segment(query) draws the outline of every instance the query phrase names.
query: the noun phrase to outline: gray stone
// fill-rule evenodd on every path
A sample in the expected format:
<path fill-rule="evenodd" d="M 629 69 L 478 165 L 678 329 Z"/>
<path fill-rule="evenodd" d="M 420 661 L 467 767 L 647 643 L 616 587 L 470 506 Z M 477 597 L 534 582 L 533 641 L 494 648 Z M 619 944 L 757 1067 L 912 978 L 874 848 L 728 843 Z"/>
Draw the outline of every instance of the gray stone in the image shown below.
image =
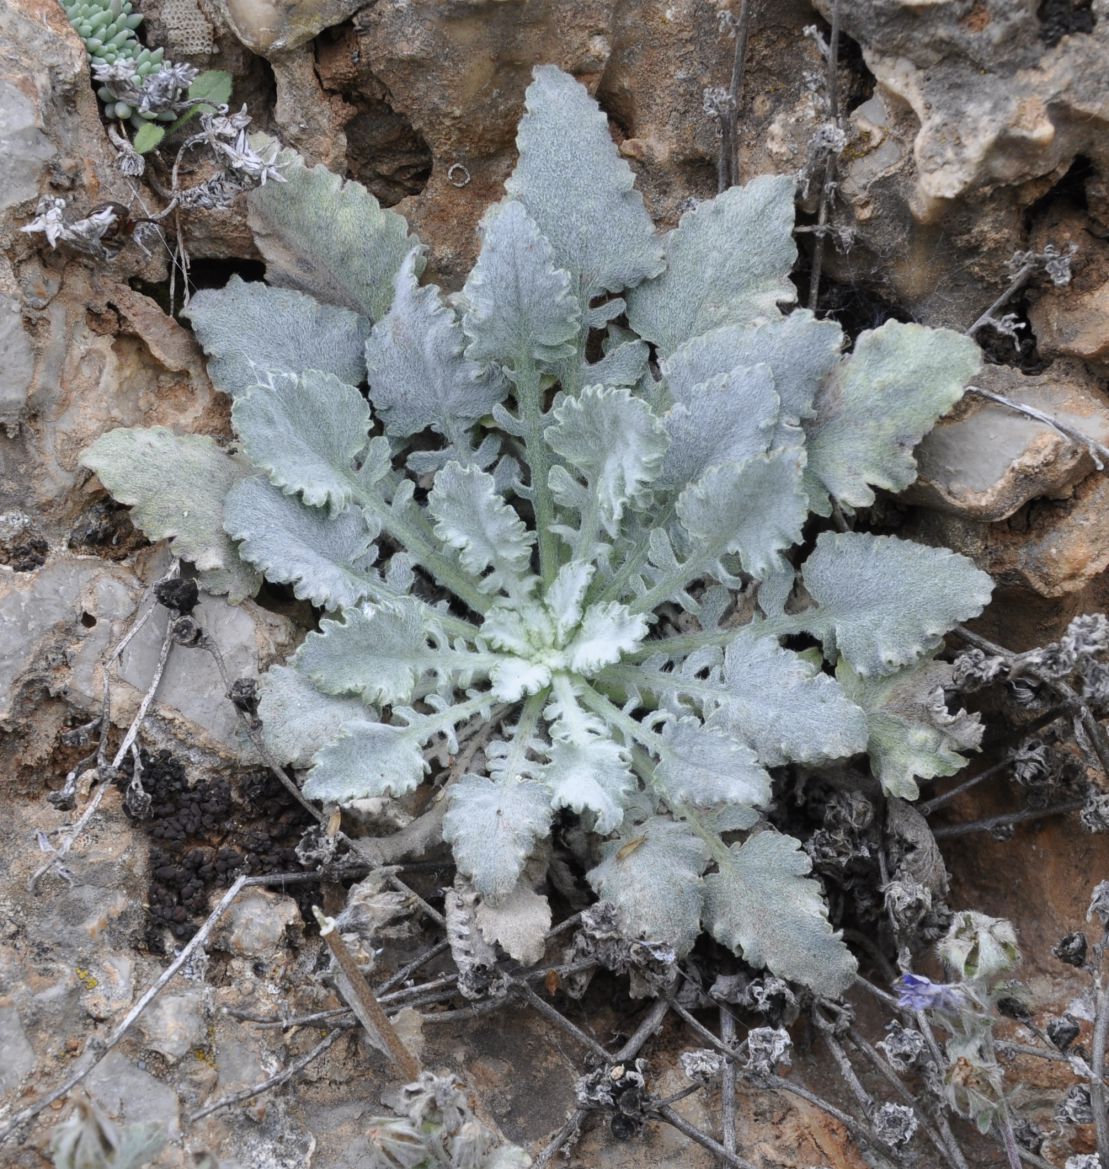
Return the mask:
<path fill-rule="evenodd" d="M 200 1045 L 205 1033 L 205 1006 L 203 992 L 197 987 L 178 992 L 164 992 L 140 1017 L 139 1026 L 148 1048 L 164 1056 L 171 1062 L 176 1062 L 194 1048 Z"/>
<path fill-rule="evenodd" d="M 55 155 L 56 149 L 41 128 L 40 116 L 35 104 L 22 91 L 6 81 L 0 79 L 0 156 L 5 160 L 0 172 L 0 211 L 37 197 L 40 179 L 48 161 Z"/>
<path fill-rule="evenodd" d="M 4 1055 L 0 1062 L 0 1097 L 16 1093 L 25 1077 L 31 1073 L 36 1063 L 34 1052 L 24 1030 L 17 1010 L 13 1007 L 0 1007 L 0 1051 Z"/>
<path fill-rule="evenodd" d="M 134 997 L 134 961 L 124 953 L 110 953 L 91 964 L 88 975 L 96 982 L 82 997 L 85 1009 L 92 1018 L 102 1021 L 129 1007 Z"/>
<path fill-rule="evenodd" d="M 233 32 L 246 47 L 264 56 L 296 49 L 310 41 L 325 29 L 341 23 L 366 4 L 366 0 L 216 0 L 219 10 Z"/>
<path fill-rule="evenodd" d="M 175 647 L 167 664 L 157 696 L 158 707 L 174 709 L 210 741 L 210 745 L 238 752 L 248 745 L 235 710 L 226 697 L 224 684 L 214 659 L 205 650 Z M 218 647 L 231 680 L 259 677 L 260 665 L 273 659 L 291 640 L 291 623 L 249 602 L 234 607 L 221 598 L 203 596 L 193 615 Z M 122 655 L 120 677 L 139 693 L 144 693 L 156 667 L 170 613 L 160 606 Z"/>
<path fill-rule="evenodd" d="M 1055 429 L 1002 406 L 969 396 L 958 416 L 942 420 L 915 450 L 920 473 L 918 481 L 905 494 L 906 500 L 982 522 L 1005 520 L 1033 498 L 1061 496 L 1095 469 L 1087 450 Z M 1044 412 L 1104 445 L 1109 444 L 1109 412 L 1101 396 L 1077 370 L 1069 376 L 1060 362 L 1045 375 L 1027 376 L 1010 367 L 990 366 L 975 380 L 983 389 Z"/>
<path fill-rule="evenodd" d="M 93 658 L 103 656 L 109 636 L 110 621 L 102 622 L 95 612 L 88 614 L 94 625 L 87 629 L 80 624 L 89 588 L 112 602 L 112 616 L 118 615 L 120 601 L 127 608 L 127 589 L 120 581 L 131 575 L 94 558 L 71 557 L 51 561 L 33 573 L 17 573 L 0 566 L 0 680 L 0 721 L 10 716 L 14 694 L 20 681 L 35 665 L 61 688 L 65 688 L 64 649 L 46 661 L 47 635 L 55 631 L 66 646 L 80 641 Z"/>
<path fill-rule="evenodd" d="M 284 941 L 287 927 L 302 921 L 298 906 L 291 898 L 262 889 L 252 889 L 238 897 L 226 914 L 217 932 L 215 944 L 240 957 L 251 958 L 270 958 Z"/>
<path fill-rule="evenodd" d="M 32 346 L 23 326 L 19 302 L 9 297 L 0 295 L 0 369 L 4 370 L 0 382 L 0 426 L 11 432 L 17 424 L 23 412 L 34 369 L 34 356 Z M 0 142 L 0 153 L 4 148 Z"/>
<path fill-rule="evenodd" d="M 92 1071 L 85 1082 L 89 1092 L 112 1118 L 125 1124 L 152 1123 L 161 1125 L 171 1140 L 180 1134 L 178 1098 L 172 1089 L 130 1060 L 118 1050 L 112 1050 Z"/>

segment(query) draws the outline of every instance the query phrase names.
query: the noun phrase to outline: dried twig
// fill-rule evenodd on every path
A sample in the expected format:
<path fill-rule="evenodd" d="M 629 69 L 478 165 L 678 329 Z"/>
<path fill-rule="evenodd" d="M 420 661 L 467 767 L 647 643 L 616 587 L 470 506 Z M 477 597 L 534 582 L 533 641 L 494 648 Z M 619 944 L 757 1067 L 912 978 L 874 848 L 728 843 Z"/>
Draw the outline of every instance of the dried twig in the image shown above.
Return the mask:
<path fill-rule="evenodd" d="M 941 1136 L 929 1121 L 927 1114 L 885 1058 L 853 1027 L 847 1032 L 851 1041 L 908 1106 L 912 1108 L 920 1127 L 939 1154 L 954 1169 L 959 1169 L 958 1160 L 946 1146 Z"/>
<path fill-rule="evenodd" d="M 671 1006 L 669 1000 L 661 999 L 656 1001 L 637 1029 L 615 1055 L 605 1057 L 611 1067 L 634 1059 L 645 1044 L 659 1030 Z M 552 1139 L 537 1156 L 532 1163 L 532 1169 L 545 1169 L 566 1143 L 576 1136 L 588 1113 L 587 1109 L 578 1107 L 570 1116 Z M 754 1168 L 740 1163 L 740 1169 L 750 1169 Z M 704 1134 L 699 1134 L 709 1140 Z"/>
<path fill-rule="evenodd" d="M 331 952 L 343 976 L 339 981 L 341 991 L 376 1047 L 382 1050 L 394 1063 L 406 1082 L 413 1082 L 419 1078 L 421 1066 L 402 1041 L 341 937 L 334 920 L 325 916 L 318 907 L 313 906 L 313 913 L 320 927 L 320 933 Z"/>
<path fill-rule="evenodd" d="M 1105 1073 L 1106 1044 L 1109 1039 L 1109 993 L 1104 980 L 1104 960 L 1106 943 L 1109 939 L 1109 930 L 1107 930 L 1098 948 L 1096 956 L 1097 964 L 1094 983 L 1097 1004 L 1090 1065 L 1090 1091 L 1097 1143 L 1097 1150 L 1102 1169 L 1109 1169 L 1109 1115 L 1106 1108 Z"/>
<path fill-rule="evenodd" d="M 826 156 L 821 184 L 809 292 L 809 309 L 815 311 L 818 305 L 831 201 L 831 195 L 835 182 L 837 159 L 835 151 L 829 150 Z M 830 119 L 838 129 L 840 121 L 838 82 L 838 61 L 840 30 L 839 0 L 832 0 L 831 17 L 831 28 L 829 36 L 827 64 L 827 94 Z"/>
<path fill-rule="evenodd" d="M 659 1104 L 653 1109 L 653 1113 L 687 1137 L 716 1155 L 722 1164 L 738 1169 L 758 1169 L 752 1162 L 740 1157 L 689 1122 L 668 1105 Z"/>
<path fill-rule="evenodd" d="M 517 992 L 533 1010 L 565 1032 L 603 1061 L 607 1061 L 609 1057 L 607 1050 L 598 1042 L 579 1028 L 554 1007 L 548 1003 L 524 981 L 516 986 Z"/>
<path fill-rule="evenodd" d="M 718 193 L 740 182 L 739 145 L 737 127 L 740 101 L 742 93 L 751 16 L 752 0 L 740 0 L 739 11 L 733 23 L 735 42 L 731 77 L 726 108 L 721 118 L 721 140 L 718 164 Z"/>
<path fill-rule="evenodd" d="M 1037 260 L 1028 260 L 1016 273 L 1008 286 L 997 298 L 966 331 L 967 336 L 972 336 L 982 328 L 993 322 L 995 318 L 994 314 L 1007 303 L 1028 284 L 1041 265 Z"/>
<path fill-rule="evenodd" d="M 1014 676 L 1015 668 L 1034 677 L 1055 693 L 1077 718 L 1090 741 L 1105 774 L 1109 778 L 1109 736 L 1089 706 L 1075 690 L 1061 680 L 1047 677 L 1038 672 L 1028 660 L 1028 654 L 1016 654 L 970 630 L 961 625 L 955 628 L 954 632 L 965 641 L 991 655 L 1005 659 L 1009 666 L 1010 676 Z"/>
<path fill-rule="evenodd" d="M 308 1052 L 285 1067 L 282 1071 L 255 1085 L 223 1097 L 191 1114 L 188 1118 L 188 1123 L 192 1124 L 209 1115 L 224 1108 L 245 1102 L 292 1079 L 328 1050 L 347 1030 L 340 1027 L 332 1030 Z"/>
<path fill-rule="evenodd" d="M 941 826 L 932 830 L 932 834 L 935 839 L 947 839 L 980 832 L 988 832 L 1014 825 L 1069 813 L 1083 808 L 1085 802 L 1077 799 L 1042 808 L 1028 809 L 1024 811 L 1004 814 L 959 824 Z"/>
<path fill-rule="evenodd" d="M 722 1097 L 722 1145 L 727 1152 L 734 1155 L 736 1151 L 736 1068 L 734 1062 L 729 1060 L 723 1064 L 721 1091 Z M 722 1005 L 719 1010 L 720 1024 L 720 1037 L 723 1044 L 729 1047 L 734 1047 L 736 1036 L 736 1020 L 730 1011 Z"/>

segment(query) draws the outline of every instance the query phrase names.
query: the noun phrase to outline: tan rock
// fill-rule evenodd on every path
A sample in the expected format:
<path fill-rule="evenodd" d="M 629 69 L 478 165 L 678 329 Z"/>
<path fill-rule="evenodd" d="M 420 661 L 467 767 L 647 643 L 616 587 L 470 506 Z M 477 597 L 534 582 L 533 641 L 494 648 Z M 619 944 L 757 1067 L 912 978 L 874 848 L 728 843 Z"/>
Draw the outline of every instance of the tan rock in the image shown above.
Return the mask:
<path fill-rule="evenodd" d="M 1003 521 L 1032 499 L 1063 495 L 1095 468 L 1088 451 L 1051 427 L 996 404 L 969 395 L 956 415 L 943 419 L 915 450 L 920 473 L 917 481 L 904 495 L 905 500 L 981 522 Z M 1109 405 L 1085 372 L 1058 363 L 1043 375 L 1024 375 L 1010 366 L 986 366 L 976 380 L 983 389 L 1041 411 L 1109 446 Z"/>
<path fill-rule="evenodd" d="M 1002 588 L 1027 589 L 1042 597 L 1061 598 L 1084 589 L 1109 567 L 1109 478 L 1101 474 L 1090 476 L 1077 485 L 1067 499 L 1036 501 L 999 524 L 983 523 L 948 514 L 922 512 L 905 526 L 901 534 L 929 543 L 948 546 L 972 558 L 978 566 L 991 574 Z"/>
<path fill-rule="evenodd" d="M 264 56 L 296 49 L 306 44 L 323 30 L 347 20 L 366 0 L 215 0 L 218 9 L 233 32 L 246 47 Z"/>
<path fill-rule="evenodd" d="M 1103 20 L 1087 33 L 1053 39 L 1041 22 L 1036 0 L 978 0 L 970 17 L 967 4 L 946 1 L 922 6 L 915 0 L 839 0 L 843 30 L 861 44 L 867 64 L 882 89 L 910 105 L 920 125 L 913 146 L 917 169 L 913 214 L 925 222 L 943 218 L 950 200 L 1000 184 L 1012 185 L 1057 171 L 1080 153 L 1101 166 L 1109 159 L 1109 93 L 1105 90 L 1103 68 L 1109 32 Z M 818 0 L 817 7 L 827 16 L 830 0 Z"/>

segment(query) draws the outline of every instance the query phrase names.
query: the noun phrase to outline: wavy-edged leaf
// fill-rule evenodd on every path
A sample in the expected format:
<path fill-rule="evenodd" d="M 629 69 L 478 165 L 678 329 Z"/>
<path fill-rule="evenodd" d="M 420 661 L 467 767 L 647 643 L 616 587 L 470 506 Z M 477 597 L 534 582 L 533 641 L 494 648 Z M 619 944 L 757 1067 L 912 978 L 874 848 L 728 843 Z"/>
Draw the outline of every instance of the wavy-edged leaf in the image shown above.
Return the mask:
<path fill-rule="evenodd" d="M 634 176 L 627 162 L 621 158 L 609 132 L 607 120 L 583 86 L 563 71 L 549 65 L 537 67 L 526 95 L 526 110 L 516 135 L 520 159 L 506 186 L 509 195 L 521 202 L 553 247 L 557 265 L 570 271 L 583 308 L 596 295 L 629 287 L 662 271 L 663 250 L 641 196 L 634 189 Z"/>
<path fill-rule="evenodd" d="M 583 364 L 580 385 L 635 386 L 647 374 L 651 349 L 642 341 L 637 339 L 627 339 L 611 345 L 597 362 Z"/>
<path fill-rule="evenodd" d="M 489 413 L 504 396 L 508 384 L 465 356 L 466 337 L 453 310 L 444 303 L 437 286 L 418 286 L 418 251 L 414 251 L 404 260 L 396 279 L 396 295 L 388 314 L 376 324 L 364 348 L 370 383 L 370 399 L 390 435 L 409 436 L 430 427 L 454 440 L 466 426 Z"/>
<path fill-rule="evenodd" d="M 961 750 L 977 750 L 984 732 L 979 717 L 964 710 L 948 711 L 944 690 L 952 688 L 952 666 L 941 661 L 925 660 L 884 678 L 862 678 L 845 662 L 840 662 L 835 673 L 846 695 L 866 713 L 869 731 L 867 748 L 872 770 L 887 795 L 913 800 L 920 794 L 916 780 L 953 775 L 967 764 Z"/>
<path fill-rule="evenodd" d="M 809 510 L 802 477 L 802 451 L 788 448 L 763 455 L 756 455 L 741 463 L 728 463 L 712 467 L 682 492 L 677 503 L 677 514 L 689 538 L 695 556 L 737 554 L 745 572 L 759 580 L 778 568 L 780 554 L 798 541 Z"/>
<path fill-rule="evenodd" d="M 579 630 L 565 650 L 566 658 L 570 669 L 587 677 L 607 665 L 615 662 L 638 646 L 646 636 L 649 627 L 644 615 L 631 613 L 626 606 L 618 602 L 602 602 L 586 608 Z"/>
<path fill-rule="evenodd" d="M 667 800 L 706 808 L 724 804 L 749 810 L 749 816 L 741 826 L 750 828 L 759 818 L 754 808 L 767 806 L 771 797 L 771 779 L 751 748 L 730 736 L 707 727 L 694 718 L 684 717 L 668 723 L 663 732 L 665 743 L 655 770 L 655 778 Z"/>
<path fill-rule="evenodd" d="M 777 304 L 794 302 L 797 291 L 788 278 L 798 252 L 793 237 L 795 180 L 789 175 L 763 175 L 740 187 L 733 187 L 685 212 L 676 228 L 665 237 L 666 267 L 661 275 L 632 289 L 627 296 L 629 322 L 639 335 L 657 345 L 663 353 L 672 353 L 682 343 L 721 325 L 746 323 L 758 317 L 778 315 Z"/>
<path fill-rule="evenodd" d="M 355 181 L 346 181 L 322 165 L 307 168 L 297 152 L 283 149 L 278 157 L 284 183 L 260 185 L 247 194 L 248 220 L 257 245 L 266 262 L 266 279 L 275 286 L 299 288 L 325 303 L 345 307 L 376 321 L 385 315 L 393 299 L 394 280 L 403 260 L 417 244 L 404 217 L 393 211 L 383 209 L 373 195 Z"/>
<path fill-rule="evenodd" d="M 482 250 L 461 292 L 466 307 L 461 324 L 470 341 L 465 355 L 474 362 L 496 361 L 514 368 L 527 361 L 550 365 L 576 352 L 576 339 L 581 326 L 581 309 L 571 287 L 570 273 L 555 266 L 553 249 L 521 203 L 509 199 L 488 209 L 481 223 Z"/>
<path fill-rule="evenodd" d="M 333 518 L 321 509 L 309 508 L 258 477 L 241 481 L 228 494 L 224 509 L 225 531 L 238 542 L 241 556 L 275 583 L 292 584 L 296 597 L 330 610 L 354 605 L 373 591 L 362 564 L 368 560 L 377 532 L 369 527 L 362 511 L 352 506 Z"/>
<path fill-rule="evenodd" d="M 163 427 L 113 430 L 101 436 L 81 454 L 81 463 L 95 472 L 116 500 L 133 508 L 132 519 L 151 541 L 170 540 L 174 554 L 193 563 L 201 571 L 204 588 L 213 593 L 227 593 L 233 604 L 255 594 L 262 580 L 256 571 L 244 563 L 223 525 L 225 497 L 250 471 L 243 462 L 232 457 L 207 436 L 175 434 Z"/>
<path fill-rule="evenodd" d="M 805 425 L 809 455 L 808 475 L 814 510 L 829 514 L 828 495 L 847 508 L 867 507 L 875 500 L 874 486 L 896 492 L 908 487 L 918 475 L 913 450 L 935 422 L 962 398 L 966 385 L 981 366 L 981 351 L 972 338 L 957 332 L 889 320 L 877 329 L 860 334 L 853 351 L 817 396 L 817 416 Z"/>
<path fill-rule="evenodd" d="M 365 719 L 347 723 L 336 741 L 319 751 L 302 787 L 306 798 L 346 805 L 355 800 L 387 795 L 400 796 L 418 786 L 428 768 L 417 740 L 410 730 Z"/>
<path fill-rule="evenodd" d="M 594 566 L 580 561 L 569 561 L 561 567 L 551 585 L 547 588 L 544 599 L 544 605 L 552 621 L 556 638 L 561 644 L 581 620 L 586 592 L 595 572 Z"/>
<path fill-rule="evenodd" d="M 662 361 L 661 369 L 674 401 L 685 401 L 696 386 L 739 367 L 750 367 L 765 362 L 773 372 L 775 389 L 780 398 L 783 424 L 779 428 L 779 440 L 785 436 L 784 424 L 809 417 L 814 411 L 814 400 L 821 385 L 838 366 L 843 338 L 842 328 L 834 321 L 817 319 L 807 310 L 796 310 L 787 317 L 743 326 L 723 326 L 690 340 Z"/>
<path fill-rule="evenodd" d="M 259 696 L 258 713 L 262 723 L 262 734 L 268 750 L 279 762 L 300 768 L 308 766 L 317 752 L 338 738 L 345 724 L 355 720 L 363 720 L 374 715 L 360 700 L 321 692 L 300 670 L 285 666 L 273 666 L 260 677 L 258 686 Z"/>
<path fill-rule="evenodd" d="M 556 500 L 566 506 L 584 508 L 599 501 L 601 523 L 612 536 L 617 533 L 619 520 L 627 503 L 637 500 L 659 471 L 668 441 L 665 430 L 648 405 L 624 387 L 587 386 L 577 397 L 564 396 L 551 412 L 553 420 L 544 433 L 548 444 L 586 484 L 584 492 L 563 468 L 555 468 L 550 481 Z"/>
<path fill-rule="evenodd" d="M 334 516 L 352 500 L 353 460 L 366 446 L 370 417 L 369 407 L 358 390 L 327 373 L 311 370 L 298 376 L 274 374 L 235 399 L 231 418 L 248 458 L 285 492 L 300 495 L 308 506 L 327 506 Z"/>
<path fill-rule="evenodd" d="M 738 367 L 694 387 L 679 387 L 682 394 L 664 415 L 662 421 L 670 440 L 657 480 L 658 486 L 679 491 L 696 480 L 708 469 L 726 463 L 740 463 L 769 449 L 780 413 L 780 403 L 771 368 L 764 363 L 749 367 Z"/>
<path fill-rule="evenodd" d="M 794 616 L 794 624 L 822 639 L 828 660 L 843 656 L 861 676 L 887 674 L 909 664 L 939 645 L 943 636 L 957 624 L 978 615 L 990 599 L 993 581 L 966 557 L 958 553 L 892 537 L 859 532 L 822 533 L 803 568 L 803 584 L 817 606 Z"/>
<path fill-rule="evenodd" d="M 864 713 L 847 699 L 837 682 L 803 657 L 779 646 L 773 638 L 761 636 L 749 626 L 741 629 L 725 650 L 722 682 L 715 687 L 709 684 L 698 686 L 695 679 L 675 678 L 674 689 L 694 695 L 704 694 L 720 706 L 708 722 L 749 744 L 765 766 L 777 766 L 789 761 L 812 763 L 845 757 L 866 749 L 867 729 Z"/>
<path fill-rule="evenodd" d="M 452 846 L 459 869 L 470 878 L 481 895 L 495 900 L 511 893 L 537 840 L 546 835 L 552 816 L 549 792 L 543 784 L 532 780 L 507 778 L 495 780 L 467 773 L 450 790 L 450 805 L 443 820 L 443 836 Z"/>
<path fill-rule="evenodd" d="M 630 769 L 626 753 L 611 739 L 592 737 L 582 740 L 555 740 L 549 751 L 550 764 L 543 774 L 551 790 L 551 801 L 554 808 L 567 808 L 579 814 L 588 810 L 595 815 L 594 831 L 601 835 L 607 835 L 616 830 L 622 822 L 626 797 L 636 788 L 636 780 Z"/>
<path fill-rule="evenodd" d="M 357 693 L 366 703 L 390 705 L 412 701 L 420 681 L 430 674 L 461 674 L 463 683 L 492 664 L 493 657 L 451 649 L 433 611 L 414 599 L 405 598 L 388 605 L 378 605 L 369 611 L 359 608 L 345 610 L 340 621 L 323 619 L 318 633 L 310 633 L 295 655 L 295 665 L 319 687 L 332 694 Z"/>
<path fill-rule="evenodd" d="M 757 968 L 766 968 L 783 979 L 801 983 L 824 997 L 837 997 L 853 983 L 858 965 L 848 949 L 829 924 L 819 882 L 807 876 L 812 865 L 797 839 L 767 830 L 729 848 L 729 858 L 719 860 L 719 871 L 705 877 L 705 925 L 715 938 Z"/>
<path fill-rule="evenodd" d="M 498 944 L 512 958 L 526 966 L 541 961 L 546 947 L 546 936 L 551 927 L 552 916 L 550 905 L 546 897 L 535 891 L 527 881 L 521 879 L 508 895 L 495 903 L 480 899 L 474 909 L 474 916 L 482 935 L 487 942 Z"/>
<path fill-rule="evenodd" d="M 673 947 L 679 957 L 689 952 L 700 931 L 703 880 L 701 876 L 710 858 L 707 845 L 684 824 L 664 817 L 654 817 L 625 830 L 621 837 L 602 846 L 603 861 L 587 874 L 587 879 L 599 896 L 615 905 L 621 930 L 630 938 L 639 938 Z"/>
<path fill-rule="evenodd" d="M 365 379 L 364 347 L 371 328 L 369 320 L 347 309 L 318 303 L 311 295 L 286 288 L 274 288 L 260 282 L 246 282 L 234 274 L 223 288 L 198 290 L 182 312 L 189 320 L 208 358 L 208 372 L 215 386 L 232 397 L 249 388 L 268 370 L 299 374 L 312 368 L 331 374 L 344 383 L 357 385 Z"/>
<path fill-rule="evenodd" d="M 528 591 L 525 581 L 529 574 L 535 537 L 498 492 L 493 476 L 476 467 L 450 462 L 438 472 L 427 502 L 427 510 L 435 521 L 435 534 L 449 546 L 458 550 L 460 563 L 472 576 L 479 578 L 478 587 L 484 592 L 495 592 L 501 588 L 521 596 Z"/>

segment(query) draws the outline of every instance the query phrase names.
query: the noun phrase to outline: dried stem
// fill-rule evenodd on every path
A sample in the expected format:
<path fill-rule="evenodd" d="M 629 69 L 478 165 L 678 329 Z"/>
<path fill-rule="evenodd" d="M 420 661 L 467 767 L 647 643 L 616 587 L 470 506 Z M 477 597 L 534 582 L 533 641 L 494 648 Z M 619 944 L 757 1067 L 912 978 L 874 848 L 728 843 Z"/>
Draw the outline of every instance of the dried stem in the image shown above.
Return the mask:
<path fill-rule="evenodd" d="M 1109 1117 L 1106 1110 L 1106 1095 L 1104 1082 L 1106 1043 L 1109 1038 L 1109 996 L 1104 983 L 1103 972 L 1100 968 L 1095 977 L 1097 1006 L 1092 1044 L 1090 1080 L 1091 1104 L 1093 1110 L 1098 1154 L 1102 1169 L 1109 1169 Z"/>
<path fill-rule="evenodd" d="M 652 1112 L 687 1137 L 716 1155 L 722 1164 L 738 1169 L 758 1169 L 751 1162 L 738 1156 L 682 1117 L 671 1106 L 658 1104 Z"/>
<path fill-rule="evenodd" d="M 729 1154 L 736 1154 L 736 1097 L 737 1077 L 735 1063 L 729 1060 L 724 1063 L 721 1088 L 722 1100 L 722 1145 Z M 736 1036 L 736 1019 L 724 1005 L 719 1007 L 721 1043 L 730 1048 L 734 1047 Z"/>
<path fill-rule="evenodd" d="M 1015 666 L 1034 677 L 1056 693 L 1079 720 L 1089 739 L 1105 775 L 1109 779 L 1109 736 L 1092 711 L 1079 694 L 1063 681 L 1046 677 L 1038 672 L 1027 660 L 1027 655 L 1016 654 L 960 625 L 953 630 L 964 640 L 987 653 L 1003 658 L 1010 664 L 1010 674 Z"/>
<path fill-rule="evenodd" d="M 1080 810 L 1085 805 L 1083 800 L 1065 802 L 1040 809 L 1029 809 L 1025 811 L 1003 814 L 970 822 L 939 827 L 932 830 L 933 837 L 938 840 L 952 838 L 984 831 L 992 831 L 996 829 Z"/>
<path fill-rule="evenodd" d="M 938 1152 L 953 1169 L 960 1169 L 960 1162 L 947 1147 L 937 1130 L 930 1124 L 928 1116 L 888 1062 L 857 1030 L 851 1028 L 848 1033 L 851 1041 L 913 1111 L 922 1130 Z"/>
<path fill-rule="evenodd" d="M 738 127 L 739 105 L 742 93 L 751 16 L 752 0 L 740 0 L 739 11 L 734 23 L 735 45 L 727 107 L 721 122 L 721 142 L 718 169 L 718 193 L 740 182 Z"/>
<path fill-rule="evenodd" d="M 97 769 L 101 785 L 77 821 L 65 836 L 46 862 L 33 873 L 27 883 L 28 890 L 34 892 L 40 879 L 67 855 L 75 842 L 96 813 L 110 786 L 110 780 L 131 749 L 159 686 L 173 645 L 172 623 L 167 626 L 153 676 L 123 739 L 110 764 L 106 764 L 106 748 L 110 725 L 109 672 L 114 661 L 118 658 L 149 616 L 151 607 L 134 624 L 107 657 L 103 665 L 104 675 L 104 693 L 100 731 L 100 746 L 97 753 Z M 162 580 L 167 580 L 176 575 L 178 565 L 175 561 L 171 572 Z"/>
<path fill-rule="evenodd" d="M 420 1065 L 403 1043 L 336 928 L 335 921 L 326 916 L 314 905 L 313 913 L 320 926 L 320 931 L 343 976 L 339 983 L 343 994 L 375 1045 L 388 1055 L 407 1083 L 419 1079 Z"/>
<path fill-rule="evenodd" d="M 560 1028 L 603 1061 L 609 1060 L 609 1053 L 601 1044 L 583 1031 L 545 1000 L 524 981 L 517 985 L 517 993 L 539 1014 Z"/>
<path fill-rule="evenodd" d="M 672 1004 L 667 1000 L 657 1000 L 637 1029 L 615 1055 L 604 1055 L 610 1067 L 635 1058 L 646 1043 L 660 1028 Z M 563 1146 L 577 1134 L 588 1113 L 586 1109 L 578 1107 L 570 1116 L 552 1139 L 537 1156 L 532 1163 L 532 1169 L 546 1169 Z M 755 1169 L 740 1161 L 738 1169 Z M 712 1145 L 723 1151 L 713 1140 Z M 699 1135 L 711 1141 L 704 1133 Z"/>
<path fill-rule="evenodd" d="M 836 154 L 830 149 L 825 159 L 824 172 L 822 177 L 809 290 L 809 309 L 815 311 L 818 305 L 831 200 L 831 192 L 835 182 Z M 840 21 L 839 0 L 832 0 L 831 17 L 827 65 L 827 93 L 830 120 L 838 127 L 840 122 L 838 85 L 838 59 L 840 32 Z"/>
<path fill-rule="evenodd" d="M 188 1118 L 188 1123 L 192 1124 L 209 1115 L 224 1108 L 239 1104 L 251 1099 L 294 1078 L 328 1050 L 347 1030 L 343 1028 L 336 1028 L 331 1031 L 307 1053 L 288 1065 L 280 1072 L 259 1083 L 235 1093 L 230 1094 L 192 1113 Z"/>
<path fill-rule="evenodd" d="M 1007 287 L 997 298 L 966 331 L 966 336 L 972 336 L 982 328 L 994 321 L 994 314 L 1026 286 L 1039 267 L 1037 262 L 1033 261 L 1022 266 Z"/>
<path fill-rule="evenodd" d="M 430 947 L 414 959 L 400 968 L 376 989 L 379 995 L 391 990 L 402 983 L 412 974 L 434 958 L 450 949 L 449 941 L 444 940 Z"/>

